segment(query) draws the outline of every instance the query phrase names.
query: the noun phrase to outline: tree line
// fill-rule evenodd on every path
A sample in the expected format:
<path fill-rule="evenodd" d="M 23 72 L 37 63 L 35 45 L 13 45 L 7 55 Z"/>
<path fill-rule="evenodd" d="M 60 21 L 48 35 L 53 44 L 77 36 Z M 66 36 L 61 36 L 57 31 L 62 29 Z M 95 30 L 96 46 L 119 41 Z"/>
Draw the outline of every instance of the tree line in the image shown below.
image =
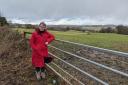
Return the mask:
<path fill-rule="evenodd" d="M 98 32 L 103 33 L 114 33 L 121 34 L 128 35 L 128 26 L 119 25 L 114 28 L 109 27 L 105 28 L 103 28 Z"/>

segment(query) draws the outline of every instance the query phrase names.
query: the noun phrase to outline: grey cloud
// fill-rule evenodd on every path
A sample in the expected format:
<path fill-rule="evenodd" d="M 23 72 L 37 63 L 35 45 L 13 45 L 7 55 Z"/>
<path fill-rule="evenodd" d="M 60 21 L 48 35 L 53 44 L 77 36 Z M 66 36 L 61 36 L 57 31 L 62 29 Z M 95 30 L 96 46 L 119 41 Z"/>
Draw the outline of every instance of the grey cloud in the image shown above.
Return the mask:
<path fill-rule="evenodd" d="M 121 20 L 128 20 L 128 0 L 0 0 L 0 9 L 3 14 L 9 18 L 24 18 L 32 20 L 43 19 L 53 19 L 70 18 L 85 18 L 87 17 L 95 19 L 96 18 L 115 18 Z"/>

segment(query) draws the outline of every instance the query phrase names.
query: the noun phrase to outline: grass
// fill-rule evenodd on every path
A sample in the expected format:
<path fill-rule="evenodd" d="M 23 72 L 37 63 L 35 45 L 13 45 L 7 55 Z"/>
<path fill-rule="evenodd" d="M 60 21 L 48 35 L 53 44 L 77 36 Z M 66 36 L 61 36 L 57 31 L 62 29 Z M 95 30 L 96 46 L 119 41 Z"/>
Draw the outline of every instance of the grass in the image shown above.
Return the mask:
<path fill-rule="evenodd" d="M 104 48 L 115 50 L 120 51 L 128 52 L 128 35 L 123 35 L 111 33 L 92 33 L 88 35 L 89 34 L 78 31 L 72 31 L 74 30 L 64 32 L 62 31 L 52 31 L 50 30 L 51 33 L 55 35 L 56 39 L 68 40 L 69 41 L 80 43 L 93 46 Z M 32 29 L 14 29 L 17 30 L 20 32 L 26 31 L 31 32 L 35 31 Z"/>

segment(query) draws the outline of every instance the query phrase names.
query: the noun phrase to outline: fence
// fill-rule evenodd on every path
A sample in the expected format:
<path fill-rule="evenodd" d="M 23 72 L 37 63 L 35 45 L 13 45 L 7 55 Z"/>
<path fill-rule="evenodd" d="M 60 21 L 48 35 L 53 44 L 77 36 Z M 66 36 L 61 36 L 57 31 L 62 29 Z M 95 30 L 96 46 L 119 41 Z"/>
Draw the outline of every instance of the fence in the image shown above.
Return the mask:
<path fill-rule="evenodd" d="M 105 49 L 92 46 L 76 43 L 69 41 L 62 40 L 58 39 L 56 39 L 55 42 L 59 43 L 63 43 L 64 46 L 64 43 L 77 46 L 81 46 L 83 49 L 83 47 L 90 50 L 90 49 L 99 52 L 99 54 L 101 53 L 109 54 L 110 56 L 110 58 L 114 56 L 114 59 L 116 56 L 117 61 L 121 62 L 120 64 L 124 63 L 122 64 L 126 66 L 122 71 L 122 67 L 120 70 L 119 66 L 116 67 L 118 67 L 117 69 L 112 67 L 95 61 L 84 57 L 71 52 L 60 48 L 56 46 L 55 47 L 53 43 L 53 45 L 49 45 L 50 48 L 60 51 L 60 52 L 68 55 L 73 56 L 73 58 L 77 58 L 82 60 L 90 64 L 94 65 L 100 69 L 110 71 L 108 72 L 113 75 L 110 75 L 110 77 L 107 77 L 105 81 L 105 79 L 102 80 L 102 78 L 98 78 L 98 77 L 93 75 L 88 72 L 87 72 L 84 70 L 83 70 L 77 66 L 65 60 L 50 52 L 49 51 L 49 55 L 53 56 L 57 59 L 58 59 L 59 62 L 63 62 L 63 64 L 65 64 L 76 70 L 85 75 L 92 80 L 97 82 L 96 85 L 101 85 L 99 84 L 105 85 L 114 84 L 114 82 L 112 81 L 106 81 L 110 79 L 109 78 L 115 75 L 117 76 L 115 77 L 120 76 L 122 76 L 120 77 L 125 79 L 120 81 L 125 83 L 122 84 L 126 83 L 124 84 L 128 83 L 128 61 L 127 63 L 128 57 L 128 53 L 121 52 L 112 50 Z M 85 82 L 83 82 L 78 78 L 72 75 L 64 69 L 62 68 L 64 67 L 58 66 L 61 64 L 55 64 L 57 63 L 53 62 L 49 65 L 46 65 L 51 69 L 59 76 L 63 79 L 70 85 L 76 85 L 74 84 L 69 80 L 64 77 L 57 71 L 56 70 L 58 69 L 62 71 L 61 72 L 65 73 L 67 75 L 72 79 L 78 83 L 77 85 L 79 84 L 80 85 L 85 85 Z M 32 34 L 29 32 L 24 32 L 23 35 L 24 39 L 26 36 L 26 34 Z M 57 69 L 56 69 L 53 67 L 51 66 L 55 66 Z M 105 54 L 101 54 L 103 55 Z"/>

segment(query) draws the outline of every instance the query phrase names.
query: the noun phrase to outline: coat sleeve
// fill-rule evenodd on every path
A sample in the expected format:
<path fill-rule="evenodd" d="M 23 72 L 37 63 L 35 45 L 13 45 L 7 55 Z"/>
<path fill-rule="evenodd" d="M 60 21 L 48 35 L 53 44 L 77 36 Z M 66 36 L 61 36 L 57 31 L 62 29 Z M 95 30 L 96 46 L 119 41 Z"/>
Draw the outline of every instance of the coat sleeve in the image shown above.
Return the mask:
<path fill-rule="evenodd" d="M 54 39 L 55 41 L 55 36 L 52 34 L 48 32 L 47 31 L 48 37 L 47 41 L 48 43 L 48 44 L 52 42 Z"/>
<path fill-rule="evenodd" d="M 36 47 L 34 41 L 35 43 L 35 34 L 33 32 L 32 35 L 29 42 L 30 42 L 30 45 L 33 50 L 36 50 L 38 48 Z"/>

